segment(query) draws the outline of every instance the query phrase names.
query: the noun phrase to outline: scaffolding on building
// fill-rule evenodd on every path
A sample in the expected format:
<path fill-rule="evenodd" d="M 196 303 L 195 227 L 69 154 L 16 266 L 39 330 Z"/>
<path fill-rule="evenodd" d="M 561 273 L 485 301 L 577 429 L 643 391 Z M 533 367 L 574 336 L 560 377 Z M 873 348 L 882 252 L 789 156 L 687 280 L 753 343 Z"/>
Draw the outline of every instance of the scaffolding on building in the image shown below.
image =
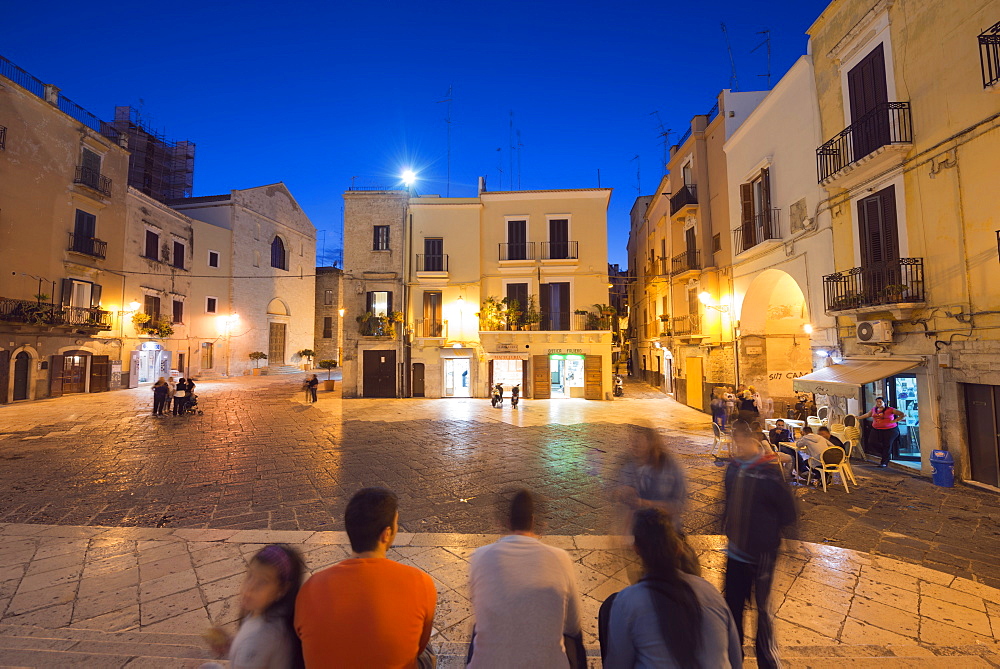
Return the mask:
<path fill-rule="evenodd" d="M 191 197 L 193 193 L 193 183 L 195 144 L 190 141 L 169 141 L 160 133 L 153 130 L 141 122 L 138 110 L 130 106 L 116 106 L 114 120 L 108 124 L 117 134 L 127 136 L 127 147 L 130 153 L 128 180 L 129 185 L 149 196 L 161 201 Z"/>

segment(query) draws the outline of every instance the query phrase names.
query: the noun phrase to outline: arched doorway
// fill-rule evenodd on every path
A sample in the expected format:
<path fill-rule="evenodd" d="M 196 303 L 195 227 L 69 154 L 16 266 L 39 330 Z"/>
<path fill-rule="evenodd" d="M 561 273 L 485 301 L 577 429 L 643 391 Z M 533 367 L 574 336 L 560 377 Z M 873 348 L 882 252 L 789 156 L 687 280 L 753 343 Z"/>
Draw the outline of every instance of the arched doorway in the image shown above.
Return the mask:
<path fill-rule="evenodd" d="M 14 367 L 13 400 L 16 401 L 29 399 L 30 365 L 31 361 L 31 357 L 26 351 L 21 351 L 15 356 Z"/>
<path fill-rule="evenodd" d="M 756 276 L 744 297 L 740 312 L 739 353 L 740 381 L 745 385 L 753 385 L 768 406 L 773 405 L 774 416 L 784 415 L 784 406 L 794 404 L 793 380 L 812 371 L 811 337 L 803 328 L 809 321 L 808 307 L 804 293 L 795 279 L 783 270 L 768 269 Z"/>
<path fill-rule="evenodd" d="M 274 298 L 268 303 L 267 312 L 269 321 L 268 344 L 268 366 L 284 366 L 286 347 L 287 323 L 290 312 L 284 301 L 278 298 Z"/>

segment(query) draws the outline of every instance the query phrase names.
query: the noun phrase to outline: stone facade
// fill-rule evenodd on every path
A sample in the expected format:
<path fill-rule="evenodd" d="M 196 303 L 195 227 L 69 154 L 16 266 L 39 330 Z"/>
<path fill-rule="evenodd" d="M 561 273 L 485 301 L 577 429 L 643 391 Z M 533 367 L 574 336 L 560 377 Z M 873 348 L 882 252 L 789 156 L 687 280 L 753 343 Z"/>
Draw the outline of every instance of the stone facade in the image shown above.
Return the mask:
<path fill-rule="evenodd" d="M 335 360 L 339 365 L 343 354 L 342 348 L 343 334 L 343 320 L 346 310 L 343 306 L 343 270 L 335 267 L 317 267 L 316 272 L 315 332 L 313 349 L 316 353 L 314 362 L 317 363 L 322 360 Z M 344 308 L 344 316 L 340 313 Z"/>

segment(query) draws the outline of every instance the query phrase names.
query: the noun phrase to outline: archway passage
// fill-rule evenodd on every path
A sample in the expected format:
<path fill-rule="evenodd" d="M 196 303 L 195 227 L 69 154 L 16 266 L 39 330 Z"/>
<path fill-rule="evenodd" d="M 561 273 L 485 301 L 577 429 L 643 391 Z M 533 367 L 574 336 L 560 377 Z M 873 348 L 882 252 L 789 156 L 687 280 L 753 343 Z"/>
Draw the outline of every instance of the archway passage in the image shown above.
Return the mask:
<path fill-rule="evenodd" d="M 812 355 L 809 336 L 803 329 L 809 321 L 808 309 L 804 293 L 794 278 L 783 270 L 767 269 L 754 279 L 743 300 L 740 316 L 739 360 L 741 382 L 746 385 L 753 385 L 763 398 L 762 414 L 784 415 L 786 407 L 795 403 L 793 380 L 812 371 Z"/>
<path fill-rule="evenodd" d="M 14 401 L 29 399 L 30 364 L 31 358 L 27 352 L 21 351 L 15 356 L 14 371 L 13 396 Z"/>

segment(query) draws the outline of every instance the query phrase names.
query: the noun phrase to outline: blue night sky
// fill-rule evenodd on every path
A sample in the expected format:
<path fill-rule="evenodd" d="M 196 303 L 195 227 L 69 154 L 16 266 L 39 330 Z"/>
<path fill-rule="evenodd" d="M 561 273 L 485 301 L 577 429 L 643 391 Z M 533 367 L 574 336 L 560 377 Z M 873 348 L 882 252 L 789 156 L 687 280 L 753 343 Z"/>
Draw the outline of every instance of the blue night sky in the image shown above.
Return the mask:
<path fill-rule="evenodd" d="M 740 90 L 765 89 L 767 65 L 761 30 L 770 29 L 772 85 L 807 47 L 804 32 L 827 4 L 826 0 L 679 2 L 392 2 L 189 2 L 100 5 L 61 1 L 6 3 L 0 34 L 0 53 L 100 117 L 111 118 L 115 104 L 141 107 L 144 120 L 170 138 L 196 141 L 195 196 L 284 181 L 319 230 L 320 252 L 326 230 L 327 263 L 340 243 L 341 195 L 355 176 L 359 185 L 394 184 L 406 165 L 419 171 L 418 192 L 446 194 L 446 104 L 438 103 L 453 86 L 451 196 L 474 196 L 478 176 L 487 175 L 489 190 L 596 187 L 599 169 L 602 186 L 615 188 L 609 213 L 609 260 L 625 264 L 629 209 L 637 193 L 637 154 L 643 194 L 653 190 L 662 173 L 662 145 L 654 111 L 658 111 L 674 143 L 694 114 L 707 113 L 720 89 L 730 87 L 730 66 L 720 22 L 728 24 Z M 510 148 L 510 111 L 521 139 L 520 162 Z"/>

